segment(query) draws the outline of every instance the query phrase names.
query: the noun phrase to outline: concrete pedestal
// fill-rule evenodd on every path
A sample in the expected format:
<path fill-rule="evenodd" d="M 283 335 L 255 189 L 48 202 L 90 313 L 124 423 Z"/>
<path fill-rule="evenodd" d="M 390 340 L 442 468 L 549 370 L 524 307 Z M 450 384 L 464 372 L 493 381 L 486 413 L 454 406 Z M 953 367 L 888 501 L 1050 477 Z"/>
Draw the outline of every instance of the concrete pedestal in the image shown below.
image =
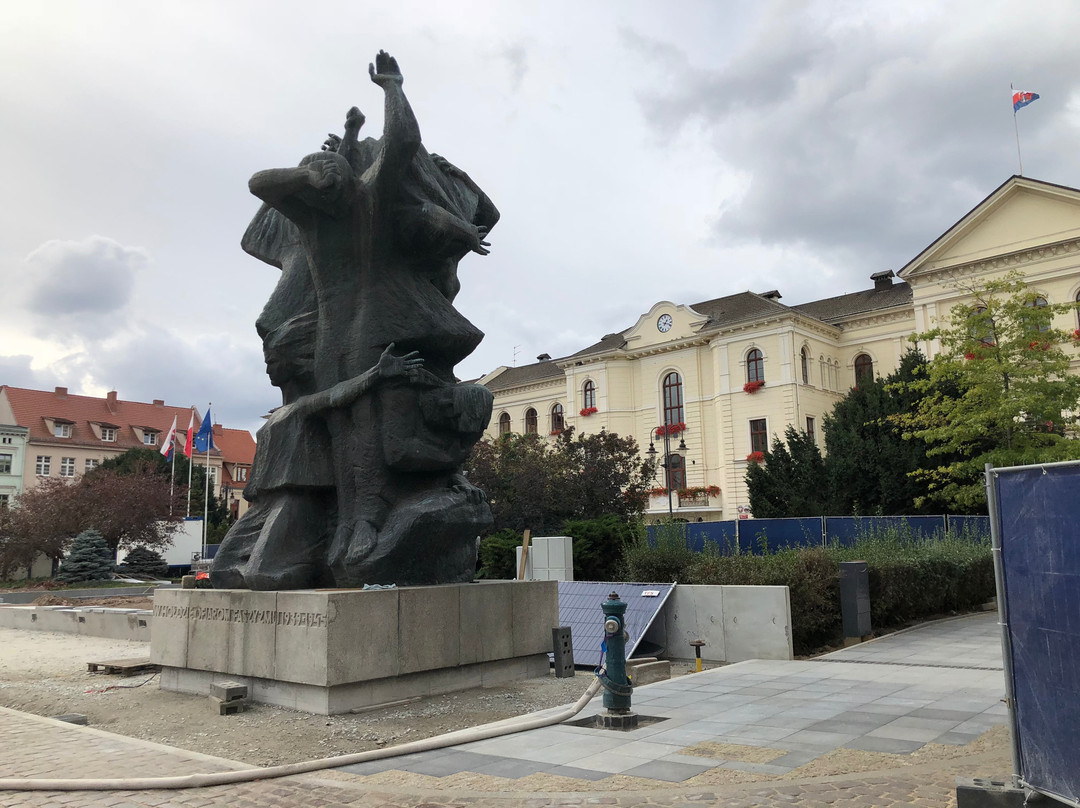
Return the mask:
<path fill-rule="evenodd" d="M 491 582 L 378 590 L 309 590 L 277 592 L 238 590 L 159 590 L 155 593 L 151 643 L 151 661 L 162 665 L 161 688 L 203 695 L 210 693 L 210 682 L 226 678 L 247 684 L 252 700 L 322 714 L 333 714 L 421 695 L 436 694 L 548 674 L 551 628 L 558 625 L 558 589 L 555 581 Z"/>

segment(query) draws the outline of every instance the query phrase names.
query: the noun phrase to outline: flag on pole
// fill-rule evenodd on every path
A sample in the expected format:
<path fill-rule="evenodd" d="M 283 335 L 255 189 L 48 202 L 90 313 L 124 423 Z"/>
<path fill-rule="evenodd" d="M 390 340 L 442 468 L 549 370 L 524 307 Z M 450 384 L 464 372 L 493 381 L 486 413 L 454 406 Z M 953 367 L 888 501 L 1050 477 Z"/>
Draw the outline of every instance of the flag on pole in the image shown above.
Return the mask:
<path fill-rule="evenodd" d="M 194 409 L 192 409 L 189 425 L 187 432 L 184 453 L 189 459 L 192 457 L 193 449 L 193 440 L 195 432 Z"/>
<path fill-rule="evenodd" d="M 1014 110 L 1014 114 L 1021 108 L 1040 98 L 1039 94 L 1031 92 L 1012 90 L 1012 101 Z"/>
<path fill-rule="evenodd" d="M 173 452 L 177 426 L 177 418 L 174 414 L 174 420 L 164 440 L 160 449 L 160 453 L 169 459 Z"/>
<path fill-rule="evenodd" d="M 199 430 L 195 435 L 193 441 L 193 448 L 199 452 L 207 452 L 214 447 L 212 431 L 211 416 L 210 408 L 208 408 Z"/>

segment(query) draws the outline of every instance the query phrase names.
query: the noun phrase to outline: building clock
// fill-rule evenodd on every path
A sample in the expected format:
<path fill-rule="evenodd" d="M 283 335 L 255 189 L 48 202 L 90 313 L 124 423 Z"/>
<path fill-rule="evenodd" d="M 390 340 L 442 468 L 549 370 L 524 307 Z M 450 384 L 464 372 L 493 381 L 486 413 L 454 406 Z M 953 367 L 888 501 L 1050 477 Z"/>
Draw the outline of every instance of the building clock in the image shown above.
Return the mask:
<path fill-rule="evenodd" d="M 667 333 L 672 328 L 673 322 L 673 317 L 669 314 L 662 314 L 657 321 L 657 329 L 662 333 Z"/>

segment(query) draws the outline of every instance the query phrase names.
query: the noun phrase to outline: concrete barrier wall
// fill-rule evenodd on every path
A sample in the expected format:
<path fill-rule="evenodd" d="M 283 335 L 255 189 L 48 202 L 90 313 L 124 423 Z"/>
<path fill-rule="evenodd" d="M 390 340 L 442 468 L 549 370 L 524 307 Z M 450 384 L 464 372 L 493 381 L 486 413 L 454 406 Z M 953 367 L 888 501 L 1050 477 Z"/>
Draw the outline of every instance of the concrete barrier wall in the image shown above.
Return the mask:
<path fill-rule="evenodd" d="M 13 605 L 0 607 L 0 627 L 37 631 L 48 631 L 144 642 L 150 642 L 151 611 L 144 610 L 95 607 L 32 606 Z"/>
<path fill-rule="evenodd" d="M 691 586 L 677 585 L 669 598 L 660 619 L 655 620 L 644 639 L 664 647 L 663 656 L 670 659 L 693 659 L 692 640 L 703 640 L 702 657 L 705 661 L 734 663 L 751 659 L 793 659 L 789 594 L 787 587 L 771 586 Z"/>

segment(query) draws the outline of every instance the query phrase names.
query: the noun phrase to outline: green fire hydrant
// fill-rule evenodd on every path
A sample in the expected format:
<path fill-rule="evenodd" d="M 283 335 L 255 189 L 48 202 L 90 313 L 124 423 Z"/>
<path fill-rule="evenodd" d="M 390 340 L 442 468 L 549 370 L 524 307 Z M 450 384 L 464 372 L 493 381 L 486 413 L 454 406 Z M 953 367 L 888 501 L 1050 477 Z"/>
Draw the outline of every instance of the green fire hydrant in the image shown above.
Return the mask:
<path fill-rule="evenodd" d="M 620 600 L 617 592 L 612 592 L 607 600 L 601 604 L 605 616 L 606 670 L 603 676 L 604 684 L 603 705 L 610 713 L 625 714 L 630 712 L 632 687 L 627 676 L 625 650 L 626 645 L 625 616 L 627 603 Z"/>

